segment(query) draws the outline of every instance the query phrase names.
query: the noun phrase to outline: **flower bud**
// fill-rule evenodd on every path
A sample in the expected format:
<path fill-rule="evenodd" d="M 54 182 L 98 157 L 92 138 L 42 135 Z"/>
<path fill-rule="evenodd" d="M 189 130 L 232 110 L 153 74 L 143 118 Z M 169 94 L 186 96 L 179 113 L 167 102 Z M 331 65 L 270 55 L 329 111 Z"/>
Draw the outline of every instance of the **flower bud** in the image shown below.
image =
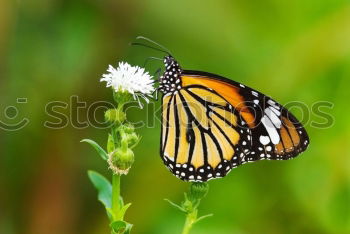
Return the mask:
<path fill-rule="evenodd" d="M 122 128 L 123 131 L 128 134 L 133 133 L 134 133 L 134 129 L 135 130 L 133 125 L 128 123 L 127 123 L 123 125 Z"/>
<path fill-rule="evenodd" d="M 126 115 L 122 110 L 114 109 L 108 109 L 105 113 L 105 117 L 106 121 L 110 122 L 111 123 L 115 123 L 119 124 L 125 121 L 126 117 Z"/>
<path fill-rule="evenodd" d="M 199 200 L 203 198 L 207 194 L 209 187 L 210 186 L 206 183 L 200 182 L 195 182 L 191 184 L 190 189 L 189 195 L 190 199 L 197 200 Z"/>
<path fill-rule="evenodd" d="M 192 202 L 186 199 L 182 204 L 182 206 L 181 206 L 183 209 L 184 210 L 187 212 L 191 212 L 193 210 L 193 206 Z"/>
<path fill-rule="evenodd" d="M 128 144 L 131 146 L 136 145 L 134 144 L 138 143 L 139 139 L 139 136 L 135 133 L 130 133 L 132 134 L 128 134 L 127 137 Z"/>
<path fill-rule="evenodd" d="M 120 149 L 122 148 L 118 148 L 115 150 L 110 154 L 109 155 L 108 163 L 110 168 L 113 172 L 115 174 L 127 174 L 130 168 L 134 161 L 134 154 L 132 150 L 128 148 L 125 150 Z"/>

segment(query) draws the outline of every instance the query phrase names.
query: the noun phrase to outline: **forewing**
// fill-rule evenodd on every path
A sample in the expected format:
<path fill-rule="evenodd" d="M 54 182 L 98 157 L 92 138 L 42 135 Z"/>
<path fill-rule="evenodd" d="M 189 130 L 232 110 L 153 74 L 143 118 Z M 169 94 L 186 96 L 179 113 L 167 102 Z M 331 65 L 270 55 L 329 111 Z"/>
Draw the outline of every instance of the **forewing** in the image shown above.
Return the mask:
<path fill-rule="evenodd" d="M 247 127 L 244 123 L 247 123 L 250 133 L 251 140 L 250 145 L 249 154 L 244 158 L 244 162 L 254 161 L 262 159 L 268 159 L 285 160 L 295 157 L 305 150 L 309 143 L 309 138 L 306 131 L 300 122 L 284 107 L 269 97 L 259 92 L 244 85 L 216 75 L 207 73 L 192 71 L 185 71 L 182 77 L 182 83 L 183 87 L 200 86 L 206 87 L 214 91 L 232 105 L 239 116 L 241 121 L 237 121 L 243 127 Z"/>

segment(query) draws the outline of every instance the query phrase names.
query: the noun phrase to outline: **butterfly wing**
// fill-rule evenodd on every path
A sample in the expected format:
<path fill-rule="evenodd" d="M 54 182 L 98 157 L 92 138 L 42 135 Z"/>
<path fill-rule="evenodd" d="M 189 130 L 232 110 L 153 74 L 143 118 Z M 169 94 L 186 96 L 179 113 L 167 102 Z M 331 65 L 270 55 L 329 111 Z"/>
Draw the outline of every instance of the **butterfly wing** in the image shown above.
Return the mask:
<path fill-rule="evenodd" d="M 184 180 L 204 181 L 214 178 L 225 176 L 231 169 L 247 162 L 265 159 L 285 160 L 296 156 L 307 148 L 309 141 L 306 131 L 293 115 L 282 106 L 270 98 L 255 90 L 233 81 L 213 74 L 195 71 L 183 71 L 181 77 L 182 87 L 176 94 L 163 97 L 163 115 L 161 151 L 164 162 L 175 175 Z"/>
<path fill-rule="evenodd" d="M 241 164 L 249 152 L 250 129 L 239 125 L 238 122 L 238 114 L 230 104 L 218 94 L 203 86 L 193 85 L 182 89 L 174 95 L 163 97 L 163 111 L 162 115 L 163 122 L 162 126 L 161 153 L 164 162 L 171 172 L 183 180 L 202 181 L 225 176 L 231 169 Z M 242 134 L 244 130 L 246 133 Z"/>
<path fill-rule="evenodd" d="M 213 74 L 194 71 L 184 71 L 182 79 L 184 87 L 191 85 L 201 85 L 215 90 L 238 110 L 241 118 L 247 122 L 252 133 L 252 152 L 256 153 L 261 151 L 265 154 L 267 158 L 276 159 L 288 159 L 296 156 L 307 148 L 309 142 L 309 138 L 306 131 L 300 122 L 296 118 L 296 117 L 281 105 L 274 100 L 258 91 L 236 82 Z M 264 148 L 270 149 L 270 145 L 272 149 L 269 157 Z M 266 157 L 259 154 L 264 158 Z"/>

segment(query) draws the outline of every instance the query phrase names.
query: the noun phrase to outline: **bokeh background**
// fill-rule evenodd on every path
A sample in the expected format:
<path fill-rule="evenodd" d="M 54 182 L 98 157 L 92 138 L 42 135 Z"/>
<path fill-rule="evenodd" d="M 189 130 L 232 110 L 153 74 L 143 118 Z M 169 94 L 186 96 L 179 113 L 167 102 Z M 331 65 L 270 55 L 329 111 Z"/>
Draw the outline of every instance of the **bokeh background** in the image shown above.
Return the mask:
<path fill-rule="evenodd" d="M 329 120 L 312 112 L 304 122 L 311 138 L 310 148 L 301 156 L 291 161 L 263 161 L 246 165 L 234 170 L 224 179 L 210 181 L 210 192 L 200 206 L 200 214 L 214 213 L 213 217 L 205 220 L 194 227 L 193 234 L 220 233 L 350 233 L 350 126 L 349 122 L 350 48 L 350 5 L 348 0 L 259 0 L 175 1 L 149 0 L 74 0 L 1 0 L 0 5 L 0 121 L 11 125 L 27 117 L 31 122 L 19 131 L 6 131 L 0 128 L 0 234 L 28 233 L 33 234 L 110 233 L 103 206 L 96 199 L 96 192 L 86 177 L 87 169 L 95 169 L 110 178 L 110 171 L 92 148 L 79 142 L 83 138 L 92 138 L 101 144 L 106 142 L 107 130 L 90 127 L 76 129 L 69 120 L 64 128 L 50 129 L 44 126 L 44 122 L 53 119 L 45 113 L 45 105 L 51 101 L 67 102 L 67 107 L 58 110 L 74 119 L 78 114 L 81 122 L 91 117 L 86 108 L 78 109 L 69 103 L 70 97 L 76 95 L 88 105 L 96 101 L 112 101 L 111 93 L 99 79 L 109 65 L 121 60 L 141 66 L 147 56 L 162 56 L 162 54 L 148 49 L 128 45 L 138 34 L 150 37 L 169 48 L 184 68 L 207 71 L 229 77 L 270 95 L 283 104 L 293 101 L 301 101 L 311 107 L 317 101 L 333 102 L 333 107 L 321 109 L 333 118 Z M 160 131 L 160 125 L 157 121 L 154 127 L 137 129 L 144 138 L 135 150 L 136 161 L 128 176 L 122 178 L 122 193 L 126 201 L 133 203 L 125 218 L 134 225 L 133 233 L 180 233 L 185 216 L 162 200 L 166 197 L 178 203 L 189 186 L 171 175 L 163 165 L 158 154 Z M 154 116 L 154 111 L 134 109 L 128 113 L 130 120 L 138 121 Z M 146 68 L 151 72 L 162 66 L 159 62 L 151 62 Z M 310 123 L 330 123 L 328 127 L 317 128 Z M 103 109 L 96 112 L 97 119 L 103 120 Z M 27 104 L 16 103 L 17 98 L 27 98 Z M 18 107 L 18 113 L 13 109 L 8 106 Z M 294 114 L 302 116 L 296 108 Z"/>

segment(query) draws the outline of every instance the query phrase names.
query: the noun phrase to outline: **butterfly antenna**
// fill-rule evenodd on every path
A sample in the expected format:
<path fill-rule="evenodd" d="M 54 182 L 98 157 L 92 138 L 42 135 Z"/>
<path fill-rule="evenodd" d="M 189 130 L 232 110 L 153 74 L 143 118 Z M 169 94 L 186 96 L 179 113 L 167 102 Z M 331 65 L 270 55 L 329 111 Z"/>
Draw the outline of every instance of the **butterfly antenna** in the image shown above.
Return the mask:
<path fill-rule="evenodd" d="M 152 46 L 137 42 L 133 42 L 129 44 L 133 46 L 136 45 L 137 45 L 149 48 L 155 50 L 165 53 L 169 55 L 172 55 L 168 53 L 170 52 L 168 52 L 159 48 L 154 47 Z"/>
<path fill-rule="evenodd" d="M 172 54 L 169 49 L 168 49 L 164 46 L 157 42 L 155 42 L 155 41 L 143 36 L 139 36 L 135 38 L 137 39 L 135 40 L 143 40 L 148 41 L 148 42 L 153 44 L 157 46 L 166 52 L 167 54 L 172 55 Z"/>
<path fill-rule="evenodd" d="M 166 51 L 170 54 L 172 53 L 165 47 L 159 43 L 156 42 L 146 37 L 142 36 L 139 36 L 135 38 L 138 40 L 139 39 L 145 40 L 156 45 Z"/>

